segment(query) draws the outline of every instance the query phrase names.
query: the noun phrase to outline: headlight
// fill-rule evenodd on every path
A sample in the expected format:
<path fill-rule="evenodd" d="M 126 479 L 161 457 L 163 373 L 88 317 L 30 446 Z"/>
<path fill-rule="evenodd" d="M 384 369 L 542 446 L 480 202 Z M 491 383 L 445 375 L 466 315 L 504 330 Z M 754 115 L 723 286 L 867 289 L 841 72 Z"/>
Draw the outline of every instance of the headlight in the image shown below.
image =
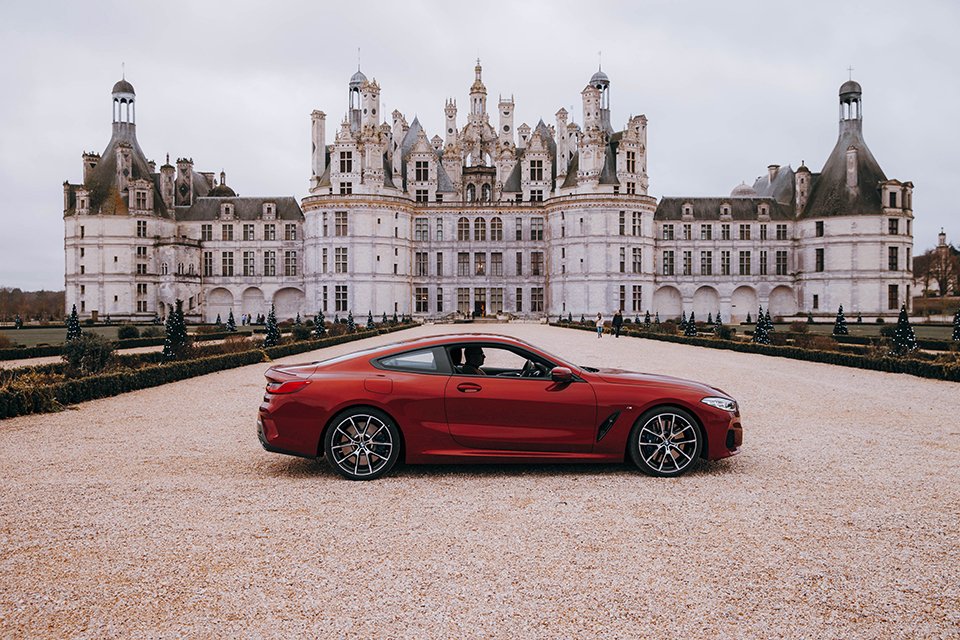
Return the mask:
<path fill-rule="evenodd" d="M 737 402 L 729 398 L 719 397 L 706 397 L 701 400 L 701 402 L 710 406 L 729 412 L 737 412 Z"/>

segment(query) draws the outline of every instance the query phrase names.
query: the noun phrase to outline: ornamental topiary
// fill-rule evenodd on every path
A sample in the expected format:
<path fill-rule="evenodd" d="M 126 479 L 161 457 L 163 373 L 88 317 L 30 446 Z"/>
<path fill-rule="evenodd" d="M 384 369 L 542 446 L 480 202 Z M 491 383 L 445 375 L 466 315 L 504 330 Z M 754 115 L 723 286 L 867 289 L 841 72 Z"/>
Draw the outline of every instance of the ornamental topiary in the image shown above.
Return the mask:
<path fill-rule="evenodd" d="M 101 372 L 107 365 L 114 351 L 113 343 L 105 337 L 94 333 L 80 336 L 64 344 L 62 358 L 72 370 L 83 375 L 88 375 Z"/>
<path fill-rule="evenodd" d="M 960 342 L 960 310 L 959 308 L 954 317 L 953 324 L 952 340 L 955 342 Z"/>
<path fill-rule="evenodd" d="M 372 311 L 368 311 L 368 316 L 366 324 L 366 329 L 369 330 L 373 330 L 375 327 L 375 325 L 372 314 Z"/>
<path fill-rule="evenodd" d="M 352 315 L 352 311 L 348 312 L 347 325 L 347 329 L 349 333 L 353 333 L 357 331 L 357 327 L 355 323 L 354 319 Z"/>
<path fill-rule="evenodd" d="M 723 326 L 719 310 L 715 318 L 713 328 L 713 332 L 716 337 L 720 337 L 723 331 Z"/>
<path fill-rule="evenodd" d="M 237 328 L 232 308 L 229 313 L 227 322 L 226 327 L 227 332 L 236 332 Z"/>
<path fill-rule="evenodd" d="M 844 314 L 842 305 L 840 305 L 837 314 L 833 331 L 833 335 L 837 336 L 840 335 L 848 335 L 849 333 Z"/>
<path fill-rule="evenodd" d="M 279 345 L 281 341 L 281 333 L 276 318 L 274 305 L 271 305 L 271 309 L 268 314 L 266 320 L 266 335 L 263 344 L 264 347 L 271 347 Z"/>
<path fill-rule="evenodd" d="M 76 306 L 74 303 L 71 313 L 68 318 L 66 324 L 67 332 L 66 337 L 66 341 L 69 341 L 78 338 L 82 335 L 82 331 L 77 311 Z"/>
<path fill-rule="evenodd" d="M 182 308 L 183 302 L 180 298 L 175 301 L 175 307 L 170 309 L 167 315 L 166 329 L 166 333 L 163 351 L 163 355 L 165 359 L 170 360 L 180 359 L 184 357 L 188 354 L 191 344 L 188 337 Z"/>
<path fill-rule="evenodd" d="M 917 344 L 915 334 L 908 317 L 904 304 L 901 308 L 893 338 L 893 342 L 891 350 L 891 355 L 904 356 L 917 349 Z"/>
<path fill-rule="evenodd" d="M 756 323 L 753 335 L 753 342 L 760 344 L 770 344 L 770 337 L 763 310 L 761 305 L 759 309 Z M 749 323 L 749 314 L 747 320 Z"/>
<path fill-rule="evenodd" d="M 692 311 L 689 319 L 686 323 L 684 330 L 684 335 L 690 337 L 695 337 L 697 333 L 695 321 L 695 313 L 696 312 Z"/>
<path fill-rule="evenodd" d="M 320 339 L 325 337 L 327 333 L 324 314 L 320 310 L 316 315 L 314 319 L 314 326 L 313 331 L 315 339 Z"/>

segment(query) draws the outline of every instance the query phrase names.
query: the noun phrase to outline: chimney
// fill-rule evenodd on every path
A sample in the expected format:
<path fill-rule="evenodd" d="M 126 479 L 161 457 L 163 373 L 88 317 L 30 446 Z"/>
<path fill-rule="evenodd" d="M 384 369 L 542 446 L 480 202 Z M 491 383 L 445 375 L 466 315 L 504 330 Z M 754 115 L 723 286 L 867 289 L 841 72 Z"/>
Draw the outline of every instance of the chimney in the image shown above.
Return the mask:
<path fill-rule="evenodd" d="M 778 173 L 780 165 L 776 164 L 768 165 L 768 169 L 769 183 L 772 184 Z"/>
<path fill-rule="evenodd" d="M 846 152 L 846 183 L 847 187 L 852 189 L 858 187 L 858 172 L 857 167 L 858 163 L 856 147 L 851 145 L 848 148 Z"/>

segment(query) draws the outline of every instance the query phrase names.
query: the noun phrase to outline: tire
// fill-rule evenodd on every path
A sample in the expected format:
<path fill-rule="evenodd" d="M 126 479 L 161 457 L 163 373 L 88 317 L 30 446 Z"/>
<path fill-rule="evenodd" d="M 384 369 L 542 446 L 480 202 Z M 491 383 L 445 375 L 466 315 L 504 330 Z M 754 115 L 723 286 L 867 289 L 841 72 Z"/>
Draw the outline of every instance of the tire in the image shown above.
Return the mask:
<path fill-rule="evenodd" d="M 699 462 L 704 442 L 703 435 L 695 418 L 688 412 L 680 408 L 663 406 L 649 410 L 637 421 L 631 433 L 628 445 L 630 457 L 636 466 L 645 474 L 657 477 L 678 477 L 696 467 Z"/>
<path fill-rule="evenodd" d="M 371 407 L 355 407 L 340 413 L 332 421 L 324 436 L 324 449 L 326 460 L 337 473 L 350 480 L 375 480 L 387 474 L 397 462 L 400 452 L 400 435 L 398 427 L 386 413 Z"/>

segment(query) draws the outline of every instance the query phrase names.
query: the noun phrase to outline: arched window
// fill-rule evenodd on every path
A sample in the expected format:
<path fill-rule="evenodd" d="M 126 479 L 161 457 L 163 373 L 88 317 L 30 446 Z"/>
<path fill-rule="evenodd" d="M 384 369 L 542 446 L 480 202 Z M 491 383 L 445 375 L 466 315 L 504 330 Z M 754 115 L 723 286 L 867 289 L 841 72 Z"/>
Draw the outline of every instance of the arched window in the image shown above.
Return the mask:
<path fill-rule="evenodd" d="M 476 199 L 476 189 L 474 184 L 468 184 L 466 194 L 467 192 L 467 202 L 474 202 Z"/>
<path fill-rule="evenodd" d="M 491 197 L 491 189 L 489 184 L 483 184 L 481 191 L 481 201 L 485 202 L 490 201 Z"/>
<path fill-rule="evenodd" d="M 168 265 L 166 262 L 162 262 L 161 265 L 161 275 L 167 275 L 168 273 Z"/>
<path fill-rule="evenodd" d="M 457 228 L 457 237 L 458 241 L 469 241 L 469 221 L 466 217 L 462 217 L 458 219 Z"/>
<path fill-rule="evenodd" d="M 485 219 L 479 217 L 474 220 L 474 241 L 486 241 L 486 223 Z"/>
<path fill-rule="evenodd" d="M 495 217 L 491 219 L 490 228 L 490 237 L 491 241 L 503 241 L 503 223 L 501 217 Z"/>

